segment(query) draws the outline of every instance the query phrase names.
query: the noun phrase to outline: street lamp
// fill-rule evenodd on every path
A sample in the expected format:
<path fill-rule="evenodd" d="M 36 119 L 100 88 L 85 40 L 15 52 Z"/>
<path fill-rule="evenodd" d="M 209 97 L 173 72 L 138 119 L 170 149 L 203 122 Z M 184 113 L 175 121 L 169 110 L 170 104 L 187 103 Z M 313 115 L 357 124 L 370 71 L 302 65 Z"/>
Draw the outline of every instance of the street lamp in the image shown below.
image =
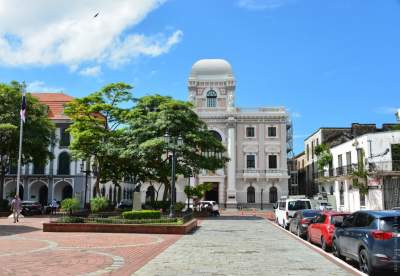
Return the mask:
<path fill-rule="evenodd" d="M 89 170 L 91 169 L 86 169 L 85 171 L 84 166 L 84 162 L 83 159 L 80 165 L 80 169 L 81 173 L 85 173 L 85 183 L 84 200 L 84 205 L 86 208 L 87 200 L 86 202 L 87 196 L 87 190 L 88 176 L 93 172 Z M 87 161 L 86 160 L 86 165 L 87 165 Z M 87 167 L 89 166 L 85 166 Z"/>
<path fill-rule="evenodd" d="M 183 146 L 183 140 L 181 136 L 176 137 L 172 136 L 167 132 L 164 136 L 163 138 L 168 147 L 172 152 L 172 168 L 171 179 L 172 177 L 171 185 L 170 208 L 170 212 L 169 217 L 174 217 L 175 216 L 174 211 L 174 206 L 176 198 L 175 184 L 176 164 L 176 150 Z"/>

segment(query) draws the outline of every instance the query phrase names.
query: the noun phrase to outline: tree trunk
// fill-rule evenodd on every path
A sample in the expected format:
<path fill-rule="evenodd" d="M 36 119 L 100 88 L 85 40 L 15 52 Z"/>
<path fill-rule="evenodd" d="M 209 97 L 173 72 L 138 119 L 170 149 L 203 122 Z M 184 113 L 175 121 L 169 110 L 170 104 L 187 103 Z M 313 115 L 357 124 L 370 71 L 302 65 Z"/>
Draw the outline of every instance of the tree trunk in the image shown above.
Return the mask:
<path fill-rule="evenodd" d="M 164 190 L 163 197 L 163 201 L 166 201 L 171 199 L 170 196 L 170 185 L 167 185 L 165 182 L 164 184 Z"/>
<path fill-rule="evenodd" d="M 96 178 L 95 187 L 95 193 L 96 191 L 95 197 L 98 197 L 100 194 L 100 185 L 99 187 L 100 183 L 100 178 L 99 174 Z"/>

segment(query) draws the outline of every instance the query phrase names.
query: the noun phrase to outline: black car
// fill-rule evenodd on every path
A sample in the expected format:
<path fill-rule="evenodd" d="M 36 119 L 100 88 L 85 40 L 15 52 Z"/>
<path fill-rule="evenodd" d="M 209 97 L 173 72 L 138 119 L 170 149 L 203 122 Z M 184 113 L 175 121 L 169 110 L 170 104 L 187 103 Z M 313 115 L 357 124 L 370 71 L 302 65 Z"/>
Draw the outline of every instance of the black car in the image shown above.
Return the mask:
<path fill-rule="evenodd" d="M 289 228 L 289 232 L 290 231 L 300 237 L 306 237 L 307 235 L 307 230 L 309 225 L 315 217 L 317 217 L 321 212 L 320 210 L 306 209 L 302 210 L 300 210 L 296 212 L 291 220 Z"/>
<path fill-rule="evenodd" d="M 122 210 L 129 210 L 133 208 L 133 204 L 132 200 L 123 200 L 117 204 L 117 209 Z"/>
<path fill-rule="evenodd" d="M 371 275 L 376 275 L 380 270 L 392 272 L 400 271 L 400 211 L 360 211 L 351 215 L 344 220 L 342 224 L 335 225 L 336 229 L 334 235 L 332 248 L 334 255 L 340 258 L 346 257 L 359 263 L 360 270 L 365 273 Z"/>
<path fill-rule="evenodd" d="M 21 214 L 24 216 L 41 215 L 42 213 L 42 206 L 39 202 L 33 201 L 23 201 L 21 204 Z"/>

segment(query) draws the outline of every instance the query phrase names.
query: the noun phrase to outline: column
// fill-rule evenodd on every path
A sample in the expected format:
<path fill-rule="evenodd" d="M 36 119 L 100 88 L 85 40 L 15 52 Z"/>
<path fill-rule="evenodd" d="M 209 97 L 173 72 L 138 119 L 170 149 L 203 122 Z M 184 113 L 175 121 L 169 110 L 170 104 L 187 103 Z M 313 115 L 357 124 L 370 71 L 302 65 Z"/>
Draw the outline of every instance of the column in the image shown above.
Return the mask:
<path fill-rule="evenodd" d="M 230 205 L 236 205 L 237 202 L 236 197 L 236 143 L 234 118 L 229 118 L 228 129 L 228 156 L 230 159 L 228 165 L 227 198 L 227 202 L 228 206 L 231 207 L 236 207 L 234 206 L 229 206 Z"/>

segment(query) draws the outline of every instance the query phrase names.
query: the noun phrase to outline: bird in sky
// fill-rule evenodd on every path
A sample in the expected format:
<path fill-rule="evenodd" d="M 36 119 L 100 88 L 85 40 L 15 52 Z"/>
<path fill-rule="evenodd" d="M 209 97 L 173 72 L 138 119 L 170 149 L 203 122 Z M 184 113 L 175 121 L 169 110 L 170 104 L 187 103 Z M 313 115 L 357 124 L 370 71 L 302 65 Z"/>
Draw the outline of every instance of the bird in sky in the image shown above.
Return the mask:
<path fill-rule="evenodd" d="M 99 14 L 100 13 L 96 13 L 94 16 L 95 19 Z"/>

